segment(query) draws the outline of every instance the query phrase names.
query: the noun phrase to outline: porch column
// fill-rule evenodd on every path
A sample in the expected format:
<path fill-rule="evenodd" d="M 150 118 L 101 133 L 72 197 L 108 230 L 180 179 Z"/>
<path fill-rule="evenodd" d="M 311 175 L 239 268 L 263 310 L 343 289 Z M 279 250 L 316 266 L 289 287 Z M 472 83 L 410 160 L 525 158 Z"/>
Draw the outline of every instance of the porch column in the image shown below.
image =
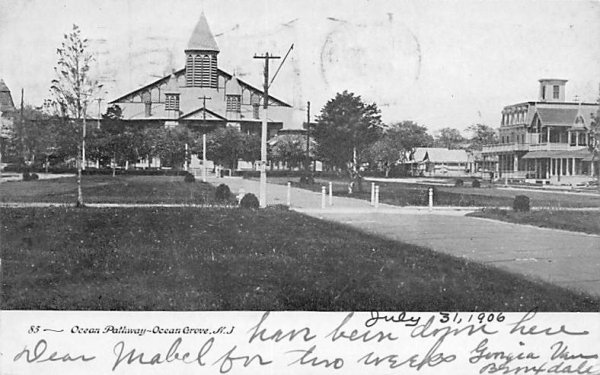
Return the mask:
<path fill-rule="evenodd" d="M 572 158 L 572 164 L 571 175 L 576 175 L 576 162 L 575 158 Z"/>
<path fill-rule="evenodd" d="M 579 134 L 577 131 L 575 134 L 575 146 L 579 146 Z"/>
<path fill-rule="evenodd" d="M 554 170 L 555 165 L 554 160 L 553 158 L 550 158 L 550 176 L 554 176 L 555 173 Z"/>
<path fill-rule="evenodd" d="M 546 162 L 546 174 L 545 178 L 548 179 L 550 178 L 551 174 L 551 159 L 548 159 Z"/>
<path fill-rule="evenodd" d="M 558 159 L 558 176 L 561 176 L 562 174 L 562 158 L 558 158 L 557 161 Z"/>
<path fill-rule="evenodd" d="M 567 132 L 568 137 L 567 142 L 569 146 L 571 144 L 572 136 L 572 135 L 571 131 L 567 131 Z"/>
<path fill-rule="evenodd" d="M 545 143 L 549 144 L 550 142 L 550 128 L 548 125 L 547 130 L 547 142 Z"/>
<path fill-rule="evenodd" d="M 514 163 L 513 168 L 514 172 L 517 172 L 519 170 L 518 165 L 518 157 L 516 153 L 514 154 L 513 163 Z"/>

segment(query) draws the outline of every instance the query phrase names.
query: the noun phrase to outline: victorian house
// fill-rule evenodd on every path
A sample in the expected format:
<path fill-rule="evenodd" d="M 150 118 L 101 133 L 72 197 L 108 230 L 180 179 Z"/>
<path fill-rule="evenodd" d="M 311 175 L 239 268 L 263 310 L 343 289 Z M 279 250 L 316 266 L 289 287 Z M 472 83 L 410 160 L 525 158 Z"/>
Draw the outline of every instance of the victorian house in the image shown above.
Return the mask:
<path fill-rule="evenodd" d="M 567 80 L 559 79 L 540 79 L 539 100 L 519 103 L 504 107 L 499 132 L 500 143 L 483 147 L 482 154 L 484 160 L 495 162 L 496 168 L 496 177 L 525 180 L 529 182 L 545 184 L 575 184 L 585 182 L 598 173 L 598 162 L 592 163 L 592 154 L 588 149 L 591 139 L 590 128 L 598 108 L 598 103 L 567 102 L 565 89 Z"/>
<path fill-rule="evenodd" d="M 113 100 L 110 104 L 119 106 L 126 121 L 170 127 L 184 126 L 201 133 L 207 133 L 218 127 L 233 126 L 246 133 L 260 134 L 263 111 L 263 94 L 262 90 L 219 68 L 218 63 L 219 49 L 203 12 L 184 51 L 186 58 L 185 67 L 175 71 L 171 74 Z M 268 110 L 268 138 L 274 136 L 279 130 L 290 126 L 292 119 L 292 106 L 277 98 L 269 95 Z"/>

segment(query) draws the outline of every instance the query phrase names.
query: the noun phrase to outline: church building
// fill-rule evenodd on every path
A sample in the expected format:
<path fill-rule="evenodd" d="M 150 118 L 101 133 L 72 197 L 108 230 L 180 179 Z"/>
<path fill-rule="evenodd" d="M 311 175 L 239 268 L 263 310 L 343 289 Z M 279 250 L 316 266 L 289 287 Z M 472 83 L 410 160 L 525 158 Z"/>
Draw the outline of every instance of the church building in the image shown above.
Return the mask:
<path fill-rule="evenodd" d="M 184 68 L 113 100 L 110 104 L 117 105 L 122 109 L 123 120 L 145 124 L 152 124 L 169 127 L 185 126 L 194 131 L 206 133 L 219 127 L 232 126 L 247 134 L 260 134 L 263 111 L 263 91 L 218 67 L 219 48 L 211 31 L 204 13 L 202 13 L 185 50 L 186 62 Z M 274 136 L 280 130 L 291 126 L 293 109 L 291 105 L 273 96 L 269 96 L 268 109 L 268 138 Z"/>

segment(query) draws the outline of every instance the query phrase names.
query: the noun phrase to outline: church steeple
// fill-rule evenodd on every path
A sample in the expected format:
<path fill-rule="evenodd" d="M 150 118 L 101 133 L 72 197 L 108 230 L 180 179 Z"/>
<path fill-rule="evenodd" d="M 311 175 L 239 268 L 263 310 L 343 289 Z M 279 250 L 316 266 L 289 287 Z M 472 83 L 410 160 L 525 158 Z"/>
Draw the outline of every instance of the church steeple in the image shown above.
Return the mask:
<path fill-rule="evenodd" d="M 206 19 L 203 11 L 199 20 L 193 31 L 185 51 L 186 55 L 186 86 L 191 87 L 202 87 L 217 88 L 217 57 L 219 49 Z"/>

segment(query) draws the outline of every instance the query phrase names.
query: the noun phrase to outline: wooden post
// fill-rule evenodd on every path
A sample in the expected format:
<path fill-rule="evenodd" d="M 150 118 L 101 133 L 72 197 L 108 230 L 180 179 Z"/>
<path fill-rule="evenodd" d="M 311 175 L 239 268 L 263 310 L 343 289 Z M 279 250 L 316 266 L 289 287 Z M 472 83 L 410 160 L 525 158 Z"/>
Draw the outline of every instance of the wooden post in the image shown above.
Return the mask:
<path fill-rule="evenodd" d="M 291 182 L 288 182 L 287 185 L 287 198 L 286 200 L 287 206 L 291 206 Z"/>
<path fill-rule="evenodd" d="M 332 182 L 329 182 L 329 204 L 330 206 L 333 205 L 333 197 L 332 186 Z"/>
<path fill-rule="evenodd" d="M 428 190 L 428 203 L 429 211 L 432 211 L 433 205 L 433 187 L 429 187 Z"/>
<path fill-rule="evenodd" d="M 326 187 L 324 186 L 322 186 L 321 207 L 323 209 L 325 209 L 326 205 Z"/>

